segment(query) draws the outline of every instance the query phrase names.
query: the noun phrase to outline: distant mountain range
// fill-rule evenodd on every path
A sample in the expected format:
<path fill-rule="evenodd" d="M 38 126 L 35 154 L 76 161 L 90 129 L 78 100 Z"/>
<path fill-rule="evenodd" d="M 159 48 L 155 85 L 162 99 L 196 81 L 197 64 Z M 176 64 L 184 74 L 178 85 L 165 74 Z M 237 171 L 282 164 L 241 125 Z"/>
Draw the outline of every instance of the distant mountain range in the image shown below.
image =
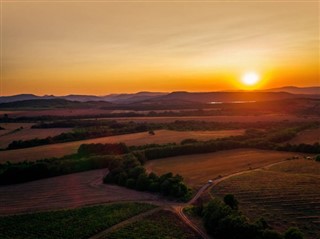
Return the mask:
<path fill-rule="evenodd" d="M 269 89 L 264 91 L 269 92 L 285 92 L 293 94 L 310 94 L 315 95 L 320 94 L 320 87 L 306 87 L 300 88 L 302 87 L 289 86 L 285 86 L 287 87 L 275 88 Z"/>
<path fill-rule="evenodd" d="M 10 96 L 6 96 L 0 97 L 0 103 L 6 103 L 22 101 L 29 100 L 41 100 L 58 99 L 62 99 L 72 101 L 84 102 L 95 101 L 115 102 L 122 103 L 127 102 L 134 103 L 132 102 L 147 100 L 156 97 L 168 94 L 167 93 L 147 92 L 138 92 L 140 93 L 126 94 L 112 94 L 104 96 L 86 95 L 73 95 L 59 96 L 49 95 L 39 96 L 32 94 L 22 94 Z"/>
<path fill-rule="evenodd" d="M 259 101 L 276 100 L 296 98 L 320 98 L 320 87 L 308 87 L 302 88 L 290 86 L 286 87 L 257 91 L 249 91 L 227 92 L 223 91 L 219 92 L 189 92 L 181 91 L 168 93 L 150 92 L 142 92 L 130 94 L 113 94 L 104 96 L 86 95 L 75 95 L 57 96 L 49 95 L 39 96 L 31 94 L 24 94 L 0 97 L 1 108 L 7 108 L 26 104 L 21 103 L 26 100 L 30 104 L 37 102 L 40 103 L 39 100 L 43 101 L 44 105 L 47 105 L 51 100 L 55 100 L 55 104 L 62 105 L 68 101 L 77 102 L 101 102 L 116 104 L 134 104 L 149 105 L 156 104 L 154 105 L 177 104 L 200 103 L 206 104 L 211 102 L 213 103 L 243 101 Z M 17 104 L 11 104 L 9 103 L 17 102 Z"/>

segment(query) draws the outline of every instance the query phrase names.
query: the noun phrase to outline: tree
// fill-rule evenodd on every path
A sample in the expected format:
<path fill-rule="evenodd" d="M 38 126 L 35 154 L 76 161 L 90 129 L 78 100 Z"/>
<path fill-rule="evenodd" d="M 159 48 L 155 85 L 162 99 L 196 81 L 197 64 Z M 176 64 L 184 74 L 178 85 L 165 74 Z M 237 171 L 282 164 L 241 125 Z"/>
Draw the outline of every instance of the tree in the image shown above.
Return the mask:
<path fill-rule="evenodd" d="M 148 177 L 145 173 L 141 173 L 143 174 L 140 174 L 137 180 L 136 185 L 136 189 L 142 191 L 144 191 L 148 189 L 150 181 L 149 181 Z"/>
<path fill-rule="evenodd" d="M 228 195 L 225 195 L 224 199 L 224 203 L 230 207 L 231 209 L 236 210 L 238 209 L 238 202 L 236 198 L 235 199 L 234 195 L 230 194 L 226 194 Z"/>
<path fill-rule="evenodd" d="M 127 174 L 125 172 L 121 172 L 118 177 L 118 184 L 121 186 L 125 186 L 127 181 Z"/>
<path fill-rule="evenodd" d="M 271 230 L 265 230 L 262 235 L 262 238 L 265 239 L 283 239 L 282 235 L 275 231 Z"/>
<path fill-rule="evenodd" d="M 129 170 L 129 176 L 132 178 L 137 179 L 141 174 L 145 174 L 146 170 L 141 166 L 137 166 Z"/>
<path fill-rule="evenodd" d="M 285 232 L 284 237 L 286 239 L 302 239 L 304 238 L 303 234 L 299 229 L 294 227 L 291 227 Z"/>
<path fill-rule="evenodd" d="M 126 187 L 129 188 L 133 189 L 135 186 L 135 180 L 131 178 L 130 178 L 128 179 L 127 179 L 126 183 Z"/>
<path fill-rule="evenodd" d="M 315 161 L 320 162 L 320 155 L 317 155 L 315 159 Z"/>

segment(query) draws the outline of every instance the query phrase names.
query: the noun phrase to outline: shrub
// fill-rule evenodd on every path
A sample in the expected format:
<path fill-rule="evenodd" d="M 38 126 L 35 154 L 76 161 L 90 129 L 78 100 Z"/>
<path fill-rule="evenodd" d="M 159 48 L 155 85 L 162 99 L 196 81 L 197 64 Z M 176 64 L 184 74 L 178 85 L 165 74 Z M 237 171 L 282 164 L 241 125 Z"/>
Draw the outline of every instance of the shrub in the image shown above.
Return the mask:
<path fill-rule="evenodd" d="M 238 203 L 237 199 L 233 196 L 235 195 L 230 194 L 226 194 L 228 195 L 225 195 L 224 199 L 223 199 L 225 204 L 229 206 L 231 209 L 236 210 L 238 209 Z"/>
<path fill-rule="evenodd" d="M 198 140 L 190 138 L 191 139 L 186 139 L 182 140 L 180 144 L 182 145 L 189 144 L 197 143 L 198 141 Z"/>
<path fill-rule="evenodd" d="M 133 189 L 135 186 L 135 180 L 131 178 L 127 179 L 126 183 L 126 187 Z"/>
<path fill-rule="evenodd" d="M 265 230 L 262 235 L 262 238 L 265 239 L 283 239 L 282 235 L 275 231 L 271 230 Z"/>
<path fill-rule="evenodd" d="M 291 227 L 285 232 L 284 237 L 286 239 L 302 239 L 304 238 L 303 234 L 299 229 L 294 227 Z"/>

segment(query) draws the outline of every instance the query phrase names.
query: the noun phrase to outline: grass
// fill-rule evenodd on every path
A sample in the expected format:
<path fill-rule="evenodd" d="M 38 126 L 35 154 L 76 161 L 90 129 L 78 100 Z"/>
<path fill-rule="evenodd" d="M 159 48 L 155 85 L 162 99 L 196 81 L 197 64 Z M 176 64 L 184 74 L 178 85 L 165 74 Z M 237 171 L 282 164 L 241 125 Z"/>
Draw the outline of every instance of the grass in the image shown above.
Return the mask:
<path fill-rule="evenodd" d="M 196 239 L 201 238 L 194 232 L 175 215 L 171 212 L 167 211 L 161 211 L 153 214 L 144 218 L 137 222 L 130 224 L 119 229 L 107 235 L 106 239 L 151 239 L 149 238 L 158 239 Z"/>
<path fill-rule="evenodd" d="M 195 188 L 199 187 L 206 183 L 210 179 L 216 178 L 220 176 L 224 176 L 241 171 L 248 170 L 274 163 L 279 162 L 295 155 L 294 153 L 251 149 L 237 149 L 235 150 L 229 150 L 206 154 L 181 156 L 161 159 L 159 159 L 147 162 L 146 167 L 149 171 L 153 171 L 158 174 L 162 174 L 166 172 L 170 172 L 177 173 L 183 176 L 187 184 Z"/>
<path fill-rule="evenodd" d="M 30 214 L 0 217 L 0 238 L 5 239 L 34 239 L 38 238 L 45 239 L 54 239 L 58 238 L 71 239 L 75 239 L 86 238 L 97 233 L 122 221 L 133 216 L 154 208 L 155 206 L 149 204 L 133 203 L 126 203 L 124 204 L 119 204 L 103 205 L 66 210 Z"/>
<path fill-rule="evenodd" d="M 256 219 L 263 216 L 271 226 L 280 231 L 284 231 L 291 226 L 299 227 L 309 239 L 317 239 L 320 234 L 320 188 L 319 184 L 320 176 L 320 163 L 313 161 L 299 159 L 301 160 L 291 160 L 271 167 L 265 170 L 256 171 L 233 177 L 222 182 L 213 188 L 212 192 L 214 196 L 222 197 L 227 194 L 234 194 L 240 202 L 240 210 L 244 212 L 249 218 Z"/>
<path fill-rule="evenodd" d="M 160 131 L 155 131 L 155 135 L 150 135 L 146 132 L 129 134 L 116 136 L 104 137 L 93 139 L 64 143 L 54 144 L 41 146 L 37 147 L 13 150 L 4 151 L 0 151 L 0 163 L 3 163 L 7 161 L 16 162 L 20 162 L 26 160 L 36 160 L 46 158 L 57 157 L 61 157 L 65 155 L 76 153 L 77 149 L 81 144 L 100 143 L 109 143 L 122 142 L 128 145 L 140 145 L 156 143 L 156 144 L 171 143 L 175 142 L 180 143 L 183 139 L 190 138 L 194 138 L 200 140 L 207 140 L 211 139 L 243 134 L 245 130 L 230 130 L 208 131 L 181 131 L 159 130 Z"/>
<path fill-rule="evenodd" d="M 319 138 L 320 132 L 320 128 L 316 128 L 318 129 L 311 129 L 300 132 L 298 135 L 288 142 L 288 143 L 295 144 L 299 144 L 303 143 L 308 144 L 320 143 L 320 136 Z"/>

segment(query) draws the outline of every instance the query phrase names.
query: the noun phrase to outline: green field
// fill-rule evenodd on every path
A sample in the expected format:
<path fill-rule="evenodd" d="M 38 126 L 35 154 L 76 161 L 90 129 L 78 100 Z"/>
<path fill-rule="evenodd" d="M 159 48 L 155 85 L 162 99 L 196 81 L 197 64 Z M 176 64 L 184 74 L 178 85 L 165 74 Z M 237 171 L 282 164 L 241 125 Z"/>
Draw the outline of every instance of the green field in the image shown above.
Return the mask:
<path fill-rule="evenodd" d="M 65 210 L 29 214 L 10 216 L 0 217 L 0 239 L 55 239 L 59 238 L 68 239 L 76 239 L 87 238 L 124 220 L 133 216 L 152 209 L 155 207 L 154 205 L 138 203 L 118 203 L 120 204 L 100 205 L 96 206 Z"/>
<path fill-rule="evenodd" d="M 307 239 L 317 239 L 320 234 L 320 163 L 309 160 L 301 159 L 299 160 L 290 160 L 273 166 L 267 169 L 256 171 L 233 177 L 222 182 L 213 188 L 212 194 L 221 198 L 225 195 L 230 193 L 235 195 L 240 202 L 240 210 L 244 212 L 249 218 L 256 219 L 263 216 L 271 226 L 275 229 L 282 232 L 291 226 L 299 227 L 305 235 Z"/>
<path fill-rule="evenodd" d="M 196 239 L 201 238 L 194 232 L 172 212 L 163 210 L 146 217 L 137 222 L 130 224 L 119 229 L 111 233 L 104 238 L 106 239 L 161 239 Z"/>

